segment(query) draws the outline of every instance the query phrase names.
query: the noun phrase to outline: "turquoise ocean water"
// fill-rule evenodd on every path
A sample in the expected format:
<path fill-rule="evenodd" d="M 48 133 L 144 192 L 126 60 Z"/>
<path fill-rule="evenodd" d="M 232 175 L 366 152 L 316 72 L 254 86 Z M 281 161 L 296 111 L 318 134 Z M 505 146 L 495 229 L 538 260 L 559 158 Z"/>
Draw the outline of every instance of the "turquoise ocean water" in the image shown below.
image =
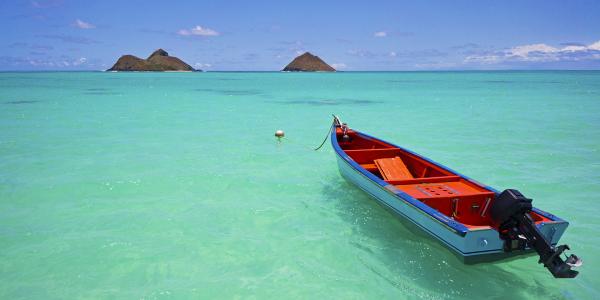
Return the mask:
<path fill-rule="evenodd" d="M 284 298 L 505 299 L 599 299 L 600 289 L 600 72 L 425 72 L 316 74 L 262 73 L 0 73 L 0 299 L 60 299 L 83 298 L 131 299 L 196 298 Z M 534 199 L 534 204 L 571 222 L 563 238 L 586 263 L 575 280 L 556 280 L 533 258 L 470 266 L 461 264 L 446 248 L 384 210 L 375 201 L 340 177 L 329 142 L 320 152 L 310 150 L 323 140 L 335 112 L 350 126 L 408 148 L 498 189 L 517 188 Z M 279 144 L 273 136 L 275 129 L 284 129 L 288 138 Z"/>

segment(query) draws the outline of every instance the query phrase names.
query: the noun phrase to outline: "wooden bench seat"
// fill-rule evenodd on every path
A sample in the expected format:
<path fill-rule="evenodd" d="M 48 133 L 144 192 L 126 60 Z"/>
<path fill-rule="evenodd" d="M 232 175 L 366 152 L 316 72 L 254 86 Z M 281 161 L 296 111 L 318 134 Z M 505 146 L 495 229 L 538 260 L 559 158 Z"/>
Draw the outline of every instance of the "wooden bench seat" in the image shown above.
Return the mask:
<path fill-rule="evenodd" d="M 462 177 L 455 175 L 451 176 L 430 177 L 426 177 L 418 178 L 403 180 L 384 180 L 388 183 L 396 185 L 416 184 L 421 183 L 433 183 L 448 182 L 459 181 Z"/>
<path fill-rule="evenodd" d="M 406 180 L 414 178 L 400 157 L 397 156 L 392 158 L 387 158 L 375 159 L 374 162 L 381 174 L 384 180 Z"/>
<path fill-rule="evenodd" d="M 377 171 L 378 169 L 376 165 L 374 164 L 360 164 L 363 168 L 370 172 Z"/>

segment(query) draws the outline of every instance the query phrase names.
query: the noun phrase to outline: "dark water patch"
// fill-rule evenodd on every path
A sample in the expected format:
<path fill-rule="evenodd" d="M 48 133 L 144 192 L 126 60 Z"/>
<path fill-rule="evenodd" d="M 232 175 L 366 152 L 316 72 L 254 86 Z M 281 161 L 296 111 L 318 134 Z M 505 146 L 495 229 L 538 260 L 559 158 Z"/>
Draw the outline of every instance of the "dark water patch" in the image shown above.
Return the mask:
<path fill-rule="evenodd" d="M 433 82 L 433 80 L 419 80 L 411 79 L 407 79 L 405 80 L 388 80 L 385 82 L 394 83 L 420 83 Z"/>
<path fill-rule="evenodd" d="M 328 106 L 351 105 L 367 105 L 380 104 L 384 102 L 382 101 L 359 99 L 338 98 L 336 99 L 293 99 L 289 101 L 269 101 L 273 103 L 295 105 L 299 105 L 322 106 Z"/>
<path fill-rule="evenodd" d="M 563 82 L 558 81 L 529 81 L 525 80 L 521 81 L 517 80 L 482 80 L 481 83 L 491 83 L 510 84 L 521 83 L 526 84 L 524 83 L 531 84 L 559 84 Z"/>
<path fill-rule="evenodd" d="M 219 92 L 223 94 L 224 95 L 231 95 L 235 96 L 252 95 L 258 95 L 263 93 L 257 90 L 223 90 Z"/>
<path fill-rule="evenodd" d="M 10 101 L 4 102 L 4 104 L 11 105 L 29 104 L 37 103 L 41 101 L 31 100 L 16 100 L 14 101 Z"/>
<path fill-rule="evenodd" d="M 515 83 L 518 81 L 506 80 L 484 80 L 480 82 L 484 83 Z"/>
<path fill-rule="evenodd" d="M 90 92 L 85 92 L 82 94 L 87 95 L 120 95 L 120 93 L 107 91 L 88 91 Z"/>
<path fill-rule="evenodd" d="M 246 90 L 242 90 L 222 89 L 194 89 L 194 91 L 205 92 L 223 95 L 228 96 L 251 96 L 263 94 L 263 92 L 259 90 L 254 90 L 250 89 Z"/>
<path fill-rule="evenodd" d="M 94 92 L 97 91 L 109 91 L 112 89 L 104 88 L 89 88 L 84 90 Z"/>
<path fill-rule="evenodd" d="M 83 94 L 88 95 L 118 95 L 121 93 L 116 92 L 113 90 L 108 88 L 100 87 L 98 88 L 87 88 Z"/>
<path fill-rule="evenodd" d="M 243 79 L 235 78 L 216 78 L 216 80 L 221 81 L 240 81 Z"/>

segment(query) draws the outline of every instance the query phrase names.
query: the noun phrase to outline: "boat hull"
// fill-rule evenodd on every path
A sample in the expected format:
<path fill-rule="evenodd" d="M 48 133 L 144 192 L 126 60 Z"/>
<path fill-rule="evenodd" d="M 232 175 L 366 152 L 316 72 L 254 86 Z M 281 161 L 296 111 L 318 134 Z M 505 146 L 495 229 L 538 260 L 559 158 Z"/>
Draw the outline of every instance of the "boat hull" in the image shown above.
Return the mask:
<path fill-rule="evenodd" d="M 491 261 L 522 255 L 526 255 L 532 251 L 525 250 L 506 252 L 503 249 L 504 242 L 495 229 L 485 226 L 481 228 L 469 228 L 428 207 L 367 171 L 354 161 L 342 150 L 337 142 L 334 129 L 332 136 L 332 145 L 336 153 L 338 167 L 340 173 L 345 179 L 364 191 L 397 216 L 412 223 L 451 250 L 461 260 L 465 263 L 475 263 Z M 556 244 L 568 226 L 567 222 L 544 212 L 537 210 L 535 211 L 541 213 L 553 221 L 536 225 L 549 242 Z M 367 135 L 360 134 L 366 138 L 375 139 Z M 498 193 L 497 191 L 490 188 L 488 190 Z"/>

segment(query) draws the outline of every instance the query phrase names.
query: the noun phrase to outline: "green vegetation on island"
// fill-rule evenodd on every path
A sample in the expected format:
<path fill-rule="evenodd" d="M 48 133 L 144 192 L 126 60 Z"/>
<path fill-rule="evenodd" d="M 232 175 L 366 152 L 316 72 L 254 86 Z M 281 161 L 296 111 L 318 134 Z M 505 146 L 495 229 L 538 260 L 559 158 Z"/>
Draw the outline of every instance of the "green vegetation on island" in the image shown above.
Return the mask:
<path fill-rule="evenodd" d="M 305 53 L 297 57 L 281 71 L 304 72 L 312 72 L 316 71 L 323 72 L 335 72 L 336 70 L 321 59 L 317 56 L 313 55 L 309 52 L 305 52 Z"/>
<path fill-rule="evenodd" d="M 122 55 L 115 64 L 109 69 L 106 71 L 199 71 L 201 70 L 196 70 L 186 63 L 177 57 L 171 56 L 163 49 L 158 49 L 151 54 L 146 60 L 132 55 Z"/>

